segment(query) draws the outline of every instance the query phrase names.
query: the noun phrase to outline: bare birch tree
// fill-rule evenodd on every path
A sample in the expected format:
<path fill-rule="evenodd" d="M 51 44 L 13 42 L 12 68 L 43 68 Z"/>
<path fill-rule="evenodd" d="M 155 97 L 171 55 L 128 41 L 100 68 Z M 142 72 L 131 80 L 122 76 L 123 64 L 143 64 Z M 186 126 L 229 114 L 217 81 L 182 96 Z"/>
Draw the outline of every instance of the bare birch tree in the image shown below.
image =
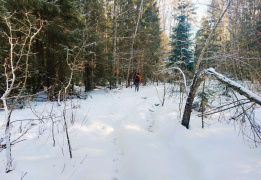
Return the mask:
<path fill-rule="evenodd" d="M 11 151 L 11 116 L 14 108 L 16 104 L 21 97 L 26 87 L 28 77 L 29 69 L 29 58 L 31 54 L 31 48 L 34 40 L 41 30 L 43 26 L 43 22 L 39 19 L 37 21 L 39 22 L 34 22 L 30 19 L 32 18 L 30 13 L 26 12 L 23 14 L 25 21 L 23 22 L 15 18 L 16 12 L 8 16 L 1 17 L 5 23 L 7 30 L 4 34 L 7 37 L 9 46 L 9 57 L 5 58 L 4 68 L 5 84 L 5 89 L 4 93 L 0 98 L 3 103 L 5 114 L 5 136 L 6 162 L 6 166 L 5 173 L 12 171 L 12 160 L 13 162 Z M 18 75 L 20 70 L 21 73 L 21 68 L 23 72 L 22 80 Z M 22 33 L 23 38 L 17 36 L 17 33 Z M 12 91 L 17 90 L 14 92 Z M 14 99 L 11 101 L 9 100 Z"/>

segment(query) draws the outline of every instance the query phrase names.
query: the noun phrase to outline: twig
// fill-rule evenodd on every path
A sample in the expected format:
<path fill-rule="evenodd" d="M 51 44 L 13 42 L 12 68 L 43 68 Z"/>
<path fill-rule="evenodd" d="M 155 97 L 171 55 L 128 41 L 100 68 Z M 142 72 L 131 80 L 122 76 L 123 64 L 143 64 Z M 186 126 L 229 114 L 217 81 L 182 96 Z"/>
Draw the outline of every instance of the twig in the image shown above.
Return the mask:
<path fill-rule="evenodd" d="M 240 106 L 240 104 L 234 106 L 232 106 L 225 109 L 221 109 L 217 111 L 212 112 L 212 111 L 207 112 L 207 113 L 197 115 L 200 116 L 198 117 L 209 115 L 211 115 L 221 112 L 234 108 Z M 247 101 L 249 102 L 242 103 L 241 105 L 251 103 L 251 101 Z"/>
<path fill-rule="evenodd" d="M 27 175 L 27 172 L 23 173 L 25 174 L 22 173 L 22 175 L 21 180 Z"/>
<path fill-rule="evenodd" d="M 88 155 L 88 153 L 80 163 L 81 165 L 83 163 L 86 158 L 87 158 Z"/>

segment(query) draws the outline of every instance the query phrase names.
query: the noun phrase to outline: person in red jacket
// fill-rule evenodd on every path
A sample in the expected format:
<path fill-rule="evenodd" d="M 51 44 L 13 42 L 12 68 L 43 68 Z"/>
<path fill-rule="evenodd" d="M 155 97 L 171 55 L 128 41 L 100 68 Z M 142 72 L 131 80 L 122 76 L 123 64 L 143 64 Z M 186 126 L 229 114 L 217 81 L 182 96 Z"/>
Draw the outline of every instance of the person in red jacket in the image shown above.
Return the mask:
<path fill-rule="evenodd" d="M 137 73 L 134 79 L 135 91 L 139 91 L 139 85 L 141 81 L 141 77 L 139 73 Z"/>

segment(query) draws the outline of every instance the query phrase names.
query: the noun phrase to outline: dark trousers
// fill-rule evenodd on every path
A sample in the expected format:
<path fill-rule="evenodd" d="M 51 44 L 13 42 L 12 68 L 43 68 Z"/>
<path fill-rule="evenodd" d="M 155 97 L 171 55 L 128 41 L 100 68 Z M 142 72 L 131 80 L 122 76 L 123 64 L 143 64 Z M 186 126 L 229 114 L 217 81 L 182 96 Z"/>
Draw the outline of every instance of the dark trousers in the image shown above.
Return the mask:
<path fill-rule="evenodd" d="M 141 83 L 138 82 L 133 83 L 135 84 L 135 91 L 139 91 L 139 84 Z"/>

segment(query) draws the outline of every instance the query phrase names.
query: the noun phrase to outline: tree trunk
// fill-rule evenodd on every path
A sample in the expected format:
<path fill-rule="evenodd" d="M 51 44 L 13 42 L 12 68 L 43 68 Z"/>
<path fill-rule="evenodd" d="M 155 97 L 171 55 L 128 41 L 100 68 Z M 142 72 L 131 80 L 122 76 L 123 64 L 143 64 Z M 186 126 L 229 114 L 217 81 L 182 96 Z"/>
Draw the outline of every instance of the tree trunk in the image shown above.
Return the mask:
<path fill-rule="evenodd" d="M 190 88 L 190 90 L 185 107 L 185 109 L 183 115 L 182 122 L 181 124 L 187 128 L 188 129 L 189 129 L 190 115 L 191 117 L 192 106 L 197 90 L 204 78 L 204 73 L 202 76 L 201 73 L 196 73 L 193 79 L 193 82 Z"/>
<path fill-rule="evenodd" d="M 114 31 L 113 29 L 114 33 L 113 46 L 113 75 L 115 75 L 115 68 L 116 70 L 115 66 L 116 62 L 116 58 L 117 48 L 116 50 L 117 46 L 117 4 L 116 0 L 114 0 L 114 18 L 113 16 L 114 20 L 113 22 L 114 24 Z"/>
<path fill-rule="evenodd" d="M 90 62 L 86 62 L 85 65 L 85 69 L 84 80 L 85 88 L 85 92 L 91 91 L 92 90 L 91 79 L 91 71 Z"/>
<path fill-rule="evenodd" d="M 4 98 L 2 98 L 3 103 L 5 111 L 5 117 L 6 121 L 5 132 L 6 150 L 6 168 L 5 172 L 7 173 L 11 171 L 12 171 L 12 165 L 11 148 L 11 143 L 10 139 L 11 135 L 10 128 L 10 116 L 9 111 L 7 105 L 6 99 Z"/>

